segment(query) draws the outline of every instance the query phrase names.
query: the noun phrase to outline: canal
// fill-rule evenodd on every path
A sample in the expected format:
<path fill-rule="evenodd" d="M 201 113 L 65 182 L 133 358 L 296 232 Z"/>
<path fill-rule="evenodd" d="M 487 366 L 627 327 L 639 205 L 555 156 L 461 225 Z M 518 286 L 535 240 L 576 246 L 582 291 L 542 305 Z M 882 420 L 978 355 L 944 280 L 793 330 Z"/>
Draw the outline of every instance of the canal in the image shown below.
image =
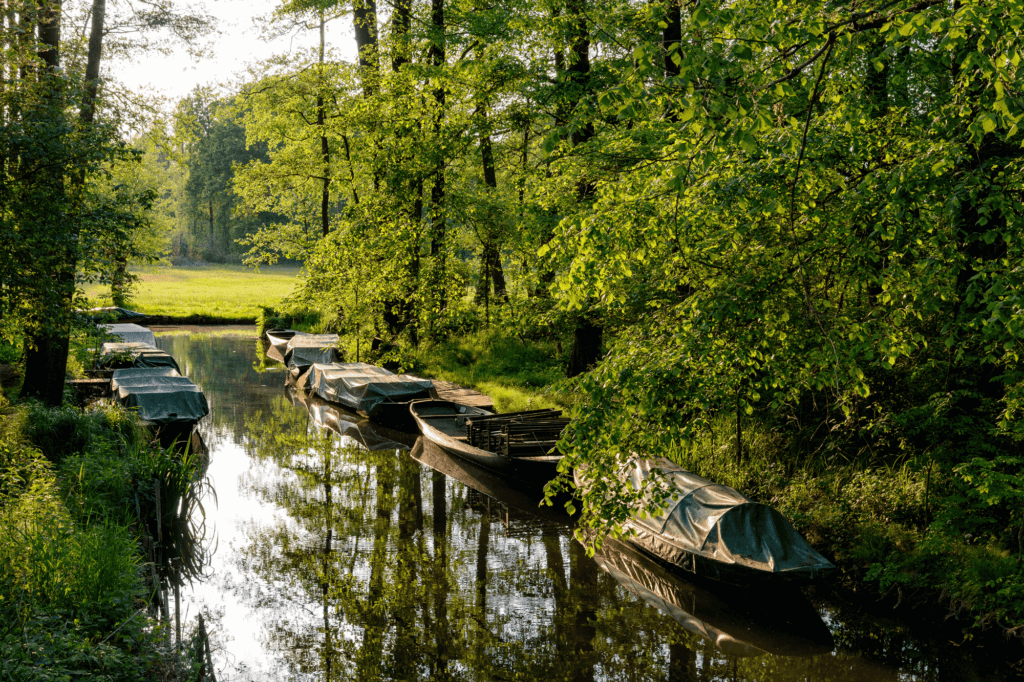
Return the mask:
<path fill-rule="evenodd" d="M 263 358 L 263 348 L 251 330 L 158 333 L 157 341 L 205 393 L 212 409 L 200 429 L 211 455 L 207 474 L 212 488 L 204 502 L 209 562 L 205 575 L 182 595 L 182 622 L 192 623 L 201 611 L 211 632 L 219 682 L 259 680 L 864 680 L 1009 680 L 1009 664 L 884 619 L 829 594 L 827 590 L 748 592 L 692 583 L 622 545 L 610 543 L 593 559 L 573 537 L 570 520 L 554 508 L 538 509 L 539 489 L 510 485 L 497 476 L 452 459 L 409 434 L 380 429 L 346 412 L 296 396 L 285 389 L 283 368 Z"/>

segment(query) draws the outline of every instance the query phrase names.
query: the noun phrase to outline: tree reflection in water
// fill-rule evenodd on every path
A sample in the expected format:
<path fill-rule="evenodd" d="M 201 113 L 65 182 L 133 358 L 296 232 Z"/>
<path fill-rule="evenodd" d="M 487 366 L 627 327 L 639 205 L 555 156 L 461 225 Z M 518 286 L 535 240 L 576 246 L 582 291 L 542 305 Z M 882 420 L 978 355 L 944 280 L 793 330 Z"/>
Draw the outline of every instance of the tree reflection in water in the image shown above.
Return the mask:
<path fill-rule="evenodd" d="M 568 520 L 556 511 L 536 509 L 537 491 L 510 487 L 500 477 L 424 449 L 367 451 L 358 440 L 359 429 L 330 430 L 340 417 L 323 413 L 314 420 L 303 403 L 293 404 L 283 392 L 281 376 L 252 370 L 252 339 L 199 338 L 173 337 L 173 353 L 211 398 L 211 457 L 231 442 L 245 450 L 238 506 L 273 510 L 273 514 L 242 514 L 245 532 L 221 544 L 221 560 L 240 573 L 243 585 L 234 589 L 260 624 L 262 656 L 286 677 L 314 680 L 860 680 L 969 679 L 963 661 L 947 662 L 948 648 L 930 647 L 901 628 L 881 628 L 836 606 L 824 605 L 838 649 L 812 656 L 730 655 L 635 594 L 599 566 L 573 538 Z M 742 631 L 728 634 L 742 642 Z"/>

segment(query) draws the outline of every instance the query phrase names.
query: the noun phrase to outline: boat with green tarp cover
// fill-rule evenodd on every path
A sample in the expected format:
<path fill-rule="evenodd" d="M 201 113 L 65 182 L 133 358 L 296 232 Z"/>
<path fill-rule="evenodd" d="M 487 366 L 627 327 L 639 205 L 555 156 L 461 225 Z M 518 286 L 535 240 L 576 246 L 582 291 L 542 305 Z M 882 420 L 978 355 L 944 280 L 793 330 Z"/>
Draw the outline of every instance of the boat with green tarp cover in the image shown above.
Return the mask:
<path fill-rule="evenodd" d="M 209 406 L 205 395 L 196 384 L 170 367 L 116 369 L 111 379 L 111 392 L 113 399 L 126 408 L 136 411 L 144 424 L 152 428 L 163 441 L 177 439 L 190 433 L 198 421 L 209 413 Z"/>
<path fill-rule="evenodd" d="M 133 323 L 111 323 L 97 325 L 108 337 L 116 341 L 132 343 L 143 343 L 156 348 L 155 334 L 149 329 Z"/>
<path fill-rule="evenodd" d="M 111 369 L 168 367 L 180 372 L 180 368 L 174 358 L 164 351 L 143 343 L 111 343 L 102 344 L 97 362 L 99 368 Z"/>
<path fill-rule="evenodd" d="M 96 321 L 121 322 L 140 322 L 148 318 L 146 314 L 116 306 L 106 306 L 76 311 L 92 318 Z"/>
<path fill-rule="evenodd" d="M 430 398 L 433 384 L 430 380 L 408 375 L 397 375 L 383 368 L 365 363 L 314 363 L 300 380 L 299 385 L 326 401 L 342 405 L 373 421 L 398 425 L 411 424 L 412 420 L 409 411 L 410 401 Z"/>
<path fill-rule="evenodd" d="M 642 492 L 646 501 L 654 501 L 659 494 L 665 495 L 656 514 L 632 514 L 624 523 L 625 537 L 633 544 L 659 559 L 701 576 L 738 584 L 748 584 L 763 580 L 807 582 L 833 571 L 834 565 L 813 549 L 784 516 L 768 506 L 755 502 L 733 489 L 697 475 L 664 458 L 632 458 L 619 474 L 621 484 Z M 587 487 L 580 468 L 573 473 L 578 486 Z"/>
<path fill-rule="evenodd" d="M 315 395 L 309 395 L 293 387 L 285 387 L 291 403 L 305 407 L 316 426 L 353 439 L 370 451 L 393 450 L 409 450 L 416 439 L 416 435 L 392 429 L 374 422 L 338 404 L 325 401 Z"/>
<path fill-rule="evenodd" d="M 338 334 L 296 334 L 289 339 L 283 354 L 284 361 L 292 375 L 297 378 L 304 373 L 315 363 L 328 364 L 341 362 L 342 356 L 336 345 L 339 339 Z"/>

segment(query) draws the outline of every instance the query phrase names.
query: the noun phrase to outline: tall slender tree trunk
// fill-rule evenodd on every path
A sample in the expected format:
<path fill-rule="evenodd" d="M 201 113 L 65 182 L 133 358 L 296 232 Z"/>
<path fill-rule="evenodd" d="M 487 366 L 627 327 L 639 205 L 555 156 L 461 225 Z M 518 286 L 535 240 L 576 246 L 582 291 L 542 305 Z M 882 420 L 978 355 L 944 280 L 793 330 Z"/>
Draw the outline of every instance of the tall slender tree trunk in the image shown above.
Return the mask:
<path fill-rule="evenodd" d="M 353 14 L 354 30 L 360 68 L 360 78 L 365 96 L 369 96 L 375 93 L 378 79 L 378 41 L 376 0 L 355 0 Z"/>
<path fill-rule="evenodd" d="M 572 32 L 571 52 L 572 62 L 568 68 L 567 80 L 577 102 L 582 101 L 590 91 L 590 42 L 587 24 L 587 14 L 586 0 L 568 0 L 567 7 L 573 18 L 569 25 Z M 574 377 L 588 370 L 600 359 L 604 327 L 587 312 L 577 318 L 573 335 L 573 343 L 566 373 L 568 377 Z M 594 137 L 595 132 L 593 121 L 588 118 L 583 126 L 575 126 L 570 138 L 574 148 L 584 145 Z M 577 181 L 576 199 L 581 205 L 593 196 L 595 189 L 593 181 L 584 176 Z"/>
<path fill-rule="evenodd" d="M 446 230 L 446 178 L 445 174 L 446 158 L 443 151 L 438 160 L 433 179 L 430 196 L 431 244 L 431 256 L 434 262 L 434 294 L 438 309 L 442 311 L 446 309 L 447 261 Z M 446 63 L 446 49 L 444 0 L 432 0 L 431 25 L 433 35 L 429 50 L 430 63 L 435 68 L 435 75 L 438 84 L 433 93 L 436 107 L 434 118 L 434 133 L 440 137 L 446 102 L 446 92 L 443 83 L 442 70 Z"/>
<path fill-rule="evenodd" d="M 54 282 L 54 297 L 48 301 L 40 301 L 33 327 L 25 341 L 25 373 L 21 394 L 23 398 L 35 398 L 50 406 L 62 404 L 64 380 L 66 374 L 70 334 L 70 308 L 73 297 L 76 260 L 74 251 L 75 235 L 69 239 L 49 239 L 48 253 L 41 255 L 55 270 L 50 273 Z M 61 126 L 64 82 L 59 72 L 60 21 L 62 8 L 60 0 L 53 3 L 39 0 L 40 20 L 38 25 L 39 55 L 44 64 L 41 76 L 49 93 L 49 101 L 41 105 L 44 110 L 39 113 Z M 65 185 L 63 176 L 53 173 L 39 181 L 47 184 L 47 192 L 52 198 L 53 205 L 48 207 L 51 234 L 64 229 Z"/>
<path fill-rule="evenodd" d="M 476 300 L 488 303 L 492 284 L 495 297 L 507 302 L 507 291 L 500 256 L 501 245 L 493 235 L 488 233 L 485 228 L 485 234 L 481 235 L 483 243 L 483 251 L 481 255 L 481 270 Z M 485 185 L 493 190 L 497 189 L 497 177 L 486 102 L 481 102 L 476 113 L 480 119 L 482 132 L 480 149 L 483 174 Z M 488 224 L 494 217 L 489 216 Z"/>
<path fill-rule="evenodd" d="M 321 212 L 321 232 L 325 238 L 329 233 L 330 186 L 332 178 L 330 164 L 330 149 L 325 127 L 326 117 L 324 97 L 325 77 L 324 69 L 325 65 L 325 22 L 324 11 L 320 9 L 319 20 L 319 35 L 318 88 L 316 104 L 317 118 L 317 126 L 320 138 L 320 147 L 322 171 Z"/>

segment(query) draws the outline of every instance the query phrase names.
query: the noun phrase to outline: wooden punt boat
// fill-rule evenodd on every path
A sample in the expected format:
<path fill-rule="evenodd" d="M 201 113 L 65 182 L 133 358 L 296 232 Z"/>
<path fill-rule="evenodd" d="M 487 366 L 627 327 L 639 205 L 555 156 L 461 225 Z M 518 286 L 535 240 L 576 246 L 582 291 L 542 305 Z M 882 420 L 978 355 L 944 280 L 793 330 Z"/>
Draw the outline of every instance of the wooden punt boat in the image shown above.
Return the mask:
<path fill-rule="evenodd" d="M 336 363 L 328 364 L 314 363 L 297 381 L 297 386 L 312 393 L 329 402 L 339 404 L 369 420 L 398 428 L 415 428 L 409 409 L 409 402 L 431 398 L 433 386 L 432 381 L 409 375 L 397 375 L 386 369 L 365 363 Z"/>
<path fill-rule="evenodd" d="M 304 332 L 288 329 L 269 329 L 263 333 L 270 345 L 266 352 L 267 357 L 276 361 L 284 363 L 287 350 L 288 343 L 293 337 L 297 336 L 308 335 Z"/>
<path fill-rule="evenodd" d="M 535 454 L 524 446 L 522 450 L 505 448 L 506 452 L 485 449 L 471 442 L 468 431 L 472 431 L 474 419 L 495 417 L 494 413 L 478 408 L 442 400 L 423 400 L 411 402 L 409 409 L 423 436 L 450 453 L 486 468 L 527 481 L 550 480 L 556 473 L 557 464 L 562 460 L 562 454 Z"/>
<path fill-rule="evenodd" d="M 662 485 L 668 485 L 669 496 L 659 512 L 652 514 L 632 514 L 624 523 L 625 537 L 635 546 L 661 560 L 697 575 L 738 585 L 748 585 L 767 582 L 808 582 L 834 570 L 834 566 L 808 544 L 787 519 L 774 509 L 755 502 L 733 489 L 697 475 L 664 458 L 636 458 L 619 472 L 621 486 L 652 492 Z M 577 485 L 586 488 L 587 482 L 578 468 L 574 473 Z"/>

